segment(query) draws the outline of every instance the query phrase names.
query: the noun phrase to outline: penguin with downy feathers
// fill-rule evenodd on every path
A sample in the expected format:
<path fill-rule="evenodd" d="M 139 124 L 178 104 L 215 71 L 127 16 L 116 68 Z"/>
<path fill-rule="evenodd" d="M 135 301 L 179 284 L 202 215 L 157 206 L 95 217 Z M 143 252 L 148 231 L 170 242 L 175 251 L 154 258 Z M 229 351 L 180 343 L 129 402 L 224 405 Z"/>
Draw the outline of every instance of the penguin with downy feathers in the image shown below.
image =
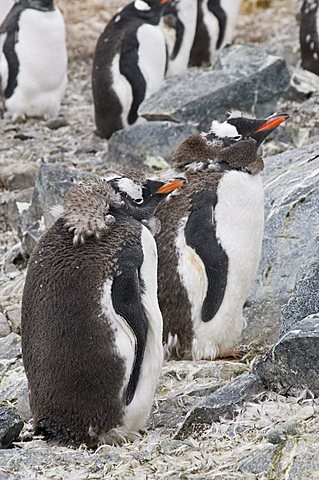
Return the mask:
<path fill-rule="evenodd" d="M 65 195 L 63 211 L 50 229 L 42 236 L 30 257 L 22 301 L 22 354 L 29 386 L 30 404 L 36 433 L 58 443 L 77 446 L 83 443 L 91 447 L 104 443 L 119 443 L 123 440 L 133 440 L 147 421 L 161 369 L 163 356 L 162 339 L 162 319 L 157 300 L 157 254 L 155 241 L 149 230 L 142 222 L 150 220 L 158 203 L 176 188 L 182 186 L 182 179 L 166 183 L 148 180 L 141 176 L 140 181 L 120 177 L 107 181 L 100 179 L 90 179 L 74 187 Z"/>
<path fill-rule="evenodd" d="M 37 117 L 50 118 L 58 113 L 67 82 L 67 57 L 64 20 L 60 11 L 54 4 L 53 0 L 18 0 L 13 6 L 0 28 L 0 43 L 1 47 L 0 72 L 2 94 L 5 111 L 14 119 L 29 117 Z"/>
<path fill-rule="evenodd" d="M 319 75 L 319 0 L 302 0 L 299 2 L 301 7 L 299 15 L 300 27 L 300 34 L 299 32 L 300 39 L 301 61 L 301 67 L 318 75 Z"/>
<path fill-rule="evenodd" d="M 162 23 L 168 48 L 168 62 L 167 75 L 176 75 L 185 73 L 187 70 L 190 56 L 190 52 L 194 41 L 195 36 L 197 13 L 197 2 L 193 0 L 175 0 L 175 1 L 167 5 L 164 10 Z"/>
<path fill-rule="evenodd" d="M 240 0 L 197 0 L 198 6 L 198 13 L 197 18 L 196 31 L 193 45 L 191 50 L 189 66 L 205 66 L 213 64 L 216 59 L 216 53 L 226 45 L 232 41 L 240 6 Z"/>
<path fill-rule="evenodd" d="M 159 291 L 159 302 L 163 317 L 165 347 L 168 358 L 198 359 L 211 359 L 228 356 L 240 338 L 245 323 L 242 313 L 243 306 L 255 277 L 260 257 L 264 221 L 263 188 L 260 176 L 264 164 L 259 152 L 259 146 L 269 133 L 287 118 L 287 114 L 276 114 L 265 119 L 246 118 L 237 112 L 232 114 L 223 124 L 214 120 L 210 132 L 203 134 L 192 134 L 182 142 L 173 155 L 172 162 L 176 174 L 184 174 L 187 180 L 185 187 L 158 207 L 157 216 L 161 223 L 161 229 L 156 237 L 159 259 L 158 279 Z"/>
<path fill-rule="evenodd" d="M 135 0 L 116 14 L 109 23 L 99 38 L 95 50 L 92 74 L 92 83 L 95 114 L 96 132 L 100 137 L 108 139 L 116 131 L 134 124 L 139 120 L 138 110 L 142 102 L 161 87 L 165 74 L 167 62 L 167 54 L 165 40 L 160 22 L 164 7 L 170 0 Z"/>

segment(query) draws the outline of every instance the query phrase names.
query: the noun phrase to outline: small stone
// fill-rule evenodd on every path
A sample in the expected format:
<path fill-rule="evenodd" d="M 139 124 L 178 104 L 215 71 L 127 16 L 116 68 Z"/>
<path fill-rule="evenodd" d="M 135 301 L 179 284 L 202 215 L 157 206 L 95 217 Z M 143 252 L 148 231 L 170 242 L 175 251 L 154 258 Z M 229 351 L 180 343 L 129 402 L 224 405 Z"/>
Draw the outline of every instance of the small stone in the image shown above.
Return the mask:
<path fill-rule="evenodd" d="M 23 426 L 23 422 L 19 415 L 13 411 L 8 408 L 0 407 L 0 448 L 9 448 L 12 446 L 12 442 L 16 441 L 18 438 Z"/>
<path fill-rule="evenodd" d="M 10 191 L 17 190 L 22 190 L 34 186 L 35 181 L 38 169 L 36 165 L 32 163 L 26 164 L 17 164 L 2 166 L 0 170 L 0 184 L 2 184 L 5 189 Z"/>
<path fill-rule="evenodd" d="M 61 117 L 54 118 L 50 120 L 45 123 L 45 126 L 51 130 L 56 130 L 62 127 L 68 126 L 69 125 L 67 120 L 66 119 L 66 118 L 61 116 Z"/>
<path fill-rule="evenodd" d="M 6 316 L 2 313 L 0 313 L 0 337 L 4 337 L 10 334 L 10 327 L 7 320 Z"/>

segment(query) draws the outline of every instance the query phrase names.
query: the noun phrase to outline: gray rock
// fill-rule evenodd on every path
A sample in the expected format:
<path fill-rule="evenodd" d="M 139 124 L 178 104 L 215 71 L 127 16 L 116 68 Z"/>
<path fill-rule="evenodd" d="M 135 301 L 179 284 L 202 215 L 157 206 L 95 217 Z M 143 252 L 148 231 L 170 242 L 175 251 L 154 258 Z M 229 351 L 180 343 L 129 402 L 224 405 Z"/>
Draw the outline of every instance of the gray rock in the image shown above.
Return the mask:
<path fill-rule="evenodd" d="M 265 385 L 269 388 L 277 390 L 284 393 L 288 392 L 292 389 L 307 388 L 315 395 L 319 395 L 319 314 L 309 316 L 298 323 L 267 352 L 265 356 L 258 361 L 255 366 L 255 371 Z"/>
<path fill-rule="evenodd" d="M 160 90 L 143 103 L 140 114 L 149 120 L 168 120 L 176 122 L 198 122 L 201 129 L 206 130 L 213 119 L 225 116 L 227 110 L 236 109 L 247 111 L 253 111 L 257 114 L 265 115 L 265 111 L 273 112 L 278 99 L 290 92 L 289 82 L 291 77 L 284 60 L 280 58 L 266 54 L 262 48 L 254 46 L 234 45 L 222 51 L 216 70 L 202 71 L 193 71 L 182 76 L 167 78 Z"/>
<path fill-rule="evenodd" d="M 243 339 L 244 344 L 257 341 L 270 345 L 277 340 L 280 328 L 281 307 L 287 303 L 291 294 L 294 289 L 298 272 L 304 264 L 308 264 L 317 261 L 319 221 L 318 211 L 319 199 L 319 143 L 311 145 L 266 158 L 263 179 L 265 191 L 265 229 L 262 250 L 262 255 L 255 283 L 249 298 L 251 304 L 244 312 L 248 322 L 248 326 L 244 332 Z"/>
<path fill-rule="evenodd" d="M 16 360 L 20 355 L 21 357 L 21 340 L 20 336 L 15 333 L 11 333 L 5 337 L 0 339 L 0 361 L 5 360 Z"/>
<path fill-rule="evenodd" d="M 0 313 L 0 337 L 4 337 L 10 334 L 10 327 L 7 320 L 6 316 L 2 313 Z"/>
<path fill-rule="evenodd" d="M 202 401 L 188 413 L 183 423 L 176 433 L 175 438 L 181 439 L 195 431 L 200 424 L 211 424 L 214 422 L 219 422 L 221 418 L 231 418 L 235 416 L 238 409 L 247 399 L 259 393 L 263 388 L 262 384 L 256 374 L 246 373 L 239 376 L 219 389 Z"/>
<path fill-rule="evenodd" d="M 14 190 L 20 190 L 31 187 L 34 185 L 35 180 L 38 168 L 34 163 L 30 163 L 28 164 L 20 164 L 6 165 L 1 167 L 0 172 L 0 184 L 6 189 L 11 191 Z"/>
<path fill-rule="evenodd" d="M 306 262 L 302 267 L 299 273 L 294 291 L 287 304 L 282 307 L 282 322 L 280 336 L 282 336 L 295 324 L 309 315 L 314 314 L 319 312 L 319 248 L 316 254 L 316 259 L 310 263 Z"/>
<path fill-rule="evenodd" d="M 10 408 L 0 407 L 0 448 L 9 448 L 12 444 L 12 442 L 16 441 L 18 438 L 23 426 L 23 422 L 18 414 L 9 409 Z"/>
<path fill-rule="evenodd" d="M 12 197 L 8 200 L 7 205 L 7 214 L 10 226 L 14 231 L 18 231 L 18 218 L 21 213 L 29 208 L 31 204 L 33 193 L 33 188 L 28 188 L 12 194 Z"/>
<path fill-rule="evenodd" d="M 18 234 L 22 242 L 23 249 L 26 254 L 30 255 L 35 244 L 45 229 L 49 227 L 53 222 L 54 218 L 50 212 L 51 206 L 63 203 L 63 196 L 71 187 L 75 182 L 93 176 L 87 173 L 77 171 L 60 164 L 45 164 L 40 167 L 36 180 L 31 205 L 28 209 L 23 211 L 19 217 L 18 224 Z"/>
<path fill-rule="evenodd" d="M 271 471 L 272 463 L 274 457 L 276 453 L 276 446 L 267 444 L 269 445 L 256 446 L 256 451 L 254 453 L 249 455 L 238 463 L 238 467 L 237 468 L 239 472 L 247 473 L 260 474 L 264 474 L 267 472 Z M 272 477 L 273 479 L 276 477 Z"/>
<path fill-rule="evenodd" d="M 21 360 L 18 360 L 14 365 L 14 367 L 9 369 L 5 372 L 1 378 L 0 383 L 0 402 L 12 402 L 19 401 L 23 402 L 23 397 L 27 388 L 27 380 L 25 372 Z M 24 403 L 24 407 L 27 408 L 27 407 Z"/>
<path fill-rule="evenodd" d="M 11 327 L 11 331 L 15 333 L 20 334 L 21 326 L 21 306 L 19 305 L 14 305 L 11 307 L 6 309 L 6 313 L 10 327 Z"/>
<path fill-rule="evenodd" d="M 169 162 L 171 156 L 179 143 L 196 130 L 195 125 L 185 124 L 178 124 L 170 122 L 148 122 L 143 124 L 131 127 L 131 128 L 119 131 L 114 133 L 108 143 L 108 158 L 110 162 L 122 165 L 128 165 L 137 168 L 156 167 L 156 162 L 160 162 L 159 167 L 162 163 L 165 169 L 165 162 Z"/>

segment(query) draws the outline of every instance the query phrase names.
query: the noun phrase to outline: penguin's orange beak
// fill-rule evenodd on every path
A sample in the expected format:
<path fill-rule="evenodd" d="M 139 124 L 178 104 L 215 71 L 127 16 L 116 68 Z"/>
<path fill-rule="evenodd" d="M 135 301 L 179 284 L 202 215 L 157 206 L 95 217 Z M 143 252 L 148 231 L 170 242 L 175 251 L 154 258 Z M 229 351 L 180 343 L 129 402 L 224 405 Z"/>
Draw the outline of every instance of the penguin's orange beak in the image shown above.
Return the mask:
<path fill-rule="evenodd" d="M 166 4 L 170 3 L 171 0 L 160 0 L 161 5 L 162 4 Z"/>
<path fill-rule="evenodd" d="M 170 193 L 175 190 L 182 187 L 184 185 L 185 181 L 181 179 L 176 179 L 172 181 L 161 186 L 155 193 L 158 194 L 165 194 Z"/>
<path fill-rule="evenodd" d="M 285 113 L 278 113 L 280 114 L 275 114 L 270 117 L 260 126 L 256 129 L 254 133 L 270 130 L 271 130 L 277 127 L 282 123 L 289 118 L 289 115 Z"/>

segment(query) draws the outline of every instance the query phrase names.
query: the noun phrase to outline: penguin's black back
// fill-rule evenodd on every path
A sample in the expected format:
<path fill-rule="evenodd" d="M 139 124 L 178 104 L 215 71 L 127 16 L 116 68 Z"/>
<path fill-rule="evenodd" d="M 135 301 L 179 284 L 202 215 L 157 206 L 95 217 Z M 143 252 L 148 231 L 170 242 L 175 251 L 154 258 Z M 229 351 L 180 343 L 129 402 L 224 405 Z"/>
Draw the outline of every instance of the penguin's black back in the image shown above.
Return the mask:
<path fill-rule="evenodd" d="M 138 17 L 132 3 L 121 10 L 108 24 L 98 40 L 96 47 L 93 64 L 92 77 L 92 84 L 95 112 L 95 120 L 97 128 L 97 133 L 104 138 L 109 138 L 113 132 L 123 128 L 121 116 L 123 110 L 120 102 L 115 92 L 112 88 L 113 81 L 111 67 L 114 58 L 118 53 L 120 56 L 120 73 L 125 76 L 132 88 L 133 102 L 127 119 L 129 124 L 133 124 L 137 118 L 138 108 L 145 96 L 146 88 L 146 83 L 138 65 L 138 49 L 139 45 L 137 37 L 137 31 L 145 22 L 154 25 L 158 24 L 160 19 L 160 13 L 147 17 L 152 14 L 146 11 L 143 19 L 143 12 L 140 12 Z"/>
<path fill-rule="evenodd" d="M 124 362 L 115 351 L 114 334 L 101 308 L 101 298 L 105 281 L 118 273 L 118 258 L 122 251 L 136 250 L 140 244 L 141 227 L 137 221 L 124 217 L 117 219 L 116 224 L 98 240 L 94 237 L 88 237 L 84 244 L 73 245 L 73 236 L 64 226 L 64 219 L 59 219 L 39 241 L 29 261 L 22 303 L 22 344 L 23 358 L 29 385 L 31 410 L 33 414 L 36 433 L 63 443 L 95 445 L 99 434 L 106 432 L 120 423 L 123 413 L 123 403 L 120 397 L 125 371 Z"/>

